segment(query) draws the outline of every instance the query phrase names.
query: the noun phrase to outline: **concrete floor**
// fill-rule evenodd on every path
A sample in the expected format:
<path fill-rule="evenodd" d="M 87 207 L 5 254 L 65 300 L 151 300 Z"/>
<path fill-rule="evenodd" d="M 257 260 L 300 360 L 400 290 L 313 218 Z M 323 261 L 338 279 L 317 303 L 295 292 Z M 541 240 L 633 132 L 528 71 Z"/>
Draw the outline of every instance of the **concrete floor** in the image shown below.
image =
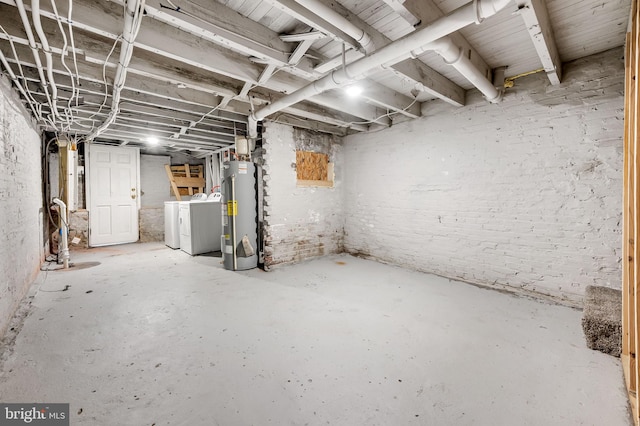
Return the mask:
<path fill-rule="evenodd" d="M 586 349 L 580 326 L 581 312 L 344 255 L 331 256 L 266 273 L 258 270 L 234 274 L 221 268 L 219 257 L 193 257 L 152 242 L 74 252 L 75 269 L 41 273 L 19 334 L 3 351 L 0 369 L 0 402 L 71 402 L 71 425 L 455 425 L 631 425 L 619 359 Z"/>

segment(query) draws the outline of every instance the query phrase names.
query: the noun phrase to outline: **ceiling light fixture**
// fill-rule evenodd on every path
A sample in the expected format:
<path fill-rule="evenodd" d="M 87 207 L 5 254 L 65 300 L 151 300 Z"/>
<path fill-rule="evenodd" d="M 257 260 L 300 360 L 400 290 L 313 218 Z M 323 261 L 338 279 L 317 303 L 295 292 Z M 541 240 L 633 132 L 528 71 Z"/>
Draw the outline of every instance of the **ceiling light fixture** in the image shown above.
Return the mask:
<path fill-rule="evenodd" d="M 158 138 L 152 136 L 147 138 L 146 140 L 148 144 L 153 145 L 157 145 L 159 141 Z"/>
<path fill-rule="evenodd" d="M 362 94 L 363 90 L 362 86 L 356 85 L 350 85 L 344 88 L 344 90 L 347 95 L 351 97 L 357 97 Z"/>

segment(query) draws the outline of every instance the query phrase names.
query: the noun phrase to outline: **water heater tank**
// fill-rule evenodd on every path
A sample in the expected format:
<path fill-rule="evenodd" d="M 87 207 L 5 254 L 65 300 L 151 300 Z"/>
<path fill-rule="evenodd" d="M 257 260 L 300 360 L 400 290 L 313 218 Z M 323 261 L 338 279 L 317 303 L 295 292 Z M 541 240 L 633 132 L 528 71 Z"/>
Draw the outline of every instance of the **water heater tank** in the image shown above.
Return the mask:
<path fill-rule="evenodd" d="M 224 163 L 223 171 L 223 181 L 221 187 L 222 192 L 223 234 L 223 245 L 222 249 L 225 270 L 245 270 L 257 267 L 258 261 L 258 228 L 256 170 L 254 163 L 243 161 L 231 161 Z"/>

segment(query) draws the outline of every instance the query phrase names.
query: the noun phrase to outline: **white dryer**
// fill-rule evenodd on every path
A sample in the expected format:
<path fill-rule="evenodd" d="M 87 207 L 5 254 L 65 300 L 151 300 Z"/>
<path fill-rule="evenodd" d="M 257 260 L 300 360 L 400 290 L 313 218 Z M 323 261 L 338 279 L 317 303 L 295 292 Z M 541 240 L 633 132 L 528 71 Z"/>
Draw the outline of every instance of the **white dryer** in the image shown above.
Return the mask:
<path fill-rule="evenodd" d="M 222 229 L 221 214 L 220 203 L 211 201 L 187 201 L 179 203 L 179 219 L 180 241 L 180 248 L 184 251 L 191 255 L 201 254 L 220 250 L 220 244 Z"/>

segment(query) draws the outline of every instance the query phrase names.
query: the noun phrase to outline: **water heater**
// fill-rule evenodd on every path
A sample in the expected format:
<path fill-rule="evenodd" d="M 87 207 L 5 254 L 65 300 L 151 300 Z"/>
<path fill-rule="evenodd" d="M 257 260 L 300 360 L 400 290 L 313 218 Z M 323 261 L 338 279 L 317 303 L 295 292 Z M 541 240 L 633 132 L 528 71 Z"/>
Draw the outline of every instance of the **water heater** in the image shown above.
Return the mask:
<path fill-rule="evenodd" d="M 245 270 L 257 267 L 258 261 L 258 225 L 257 202 L 256 167 L 253 162 L 243 161 L 230 161 L 223 164 L 222 198 L 221 206 L 223 217 L 222 250 L 225 270 Z"/>

